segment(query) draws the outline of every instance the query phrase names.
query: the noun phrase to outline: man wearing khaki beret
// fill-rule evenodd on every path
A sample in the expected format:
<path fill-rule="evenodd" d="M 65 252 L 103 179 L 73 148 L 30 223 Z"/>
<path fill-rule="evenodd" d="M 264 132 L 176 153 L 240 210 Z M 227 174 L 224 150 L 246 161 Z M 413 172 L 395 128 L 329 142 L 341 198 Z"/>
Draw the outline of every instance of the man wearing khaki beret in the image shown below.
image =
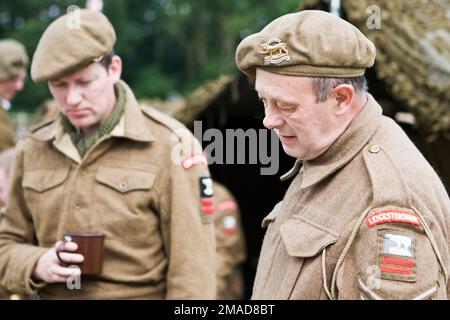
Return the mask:
<path fill-rule="evenodd" d="M 26 76 L 26 70 L 29 60 L 25 49 L 23 45 L 17 41 L 12 39 L 6 39 L 4 40 L 0 40 L 0 152 L 15 145 L 15 135 L 13 127 L 8 119 L 7 112 L 11 106 L 11 102 L 18 92 L 23 89 Z"/>
<path fill-rule="evenodd" d="M 286 153 L 297 159 L 295 166 L 281 180 L 293 179 L 285 197 L 262 222 L 262 226 L 267 228 L 253 289 L 252 299 L 446 299 L 449 271 L 450 200 L 438 176 L 401 129 L 390 119 L 382 115 L 381 107 L 368 92 L 364 72 L 374 64 L 375 47 L 358 29 L 334 15 L 320 11 L 305 11 L 282 16 L 268 24 L 263 30 L 244 39 L 237 48 L 236 59 L 239 69 L 248 76 L 264 105 L 265 112 L 264 125 L 276 131 Z"/>
<path fill-rule="evenodd" d="M 60 17 L 49 26 L 42 36 L 33 57 L 31 75 L 35 82 L 47 82 L 51 93 L 60 108 L 60 117 L 36 128 L 29 137 L 19 143 L 12 175 L 10 195 L 6 212 L 0 226 L 0 285 L 15 293 L 37 294 L 44 298 L 105 299 L 214 299 L 216 290 L 215 269 L 215 239 L 212 210 L 206 204 L 212 195 L 208 168 L 203 162 L 195 161 L 202 153 L 200 145 L 185 127 L 170 117 L 138 104 L 130 88 L 120 79 L 122 67 L 121 59 L 112 52 L 116 37 L 113 27 L 104 15 L 95 11 L 81 10 Z M 63 235 L 68 232 L 104 234 L 103 270 L 93 275 L 79 274 L 83 267 L 101 258 L 101 253 L 93 257 L 77 253 L 77 244 Z"/>

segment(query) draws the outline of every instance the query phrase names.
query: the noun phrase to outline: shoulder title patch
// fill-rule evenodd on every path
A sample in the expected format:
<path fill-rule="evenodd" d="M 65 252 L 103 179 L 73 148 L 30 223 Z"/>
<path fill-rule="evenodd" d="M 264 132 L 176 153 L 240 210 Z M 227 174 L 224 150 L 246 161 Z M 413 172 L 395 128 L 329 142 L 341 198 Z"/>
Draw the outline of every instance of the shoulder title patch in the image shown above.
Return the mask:
<path fill-rule="evenodd" d="M 376 212 L 372 214 L 367 217 L 366 222 L 369 228 L 371 228 L 377 225 L 390 222 L 394 222 L 411 224 L 417 226 L 422 226 L 416 214 L 407 211 L 395 210 L 384 210 L 382 211 Z"/>
<path fill-rule="evenodd" d="M 202 164 L 206 166 L 208 165 L 206 157 L 204 154 L 194 154 L 196 155 L 192 155 L 182 160 L 181 163 L 182 167 L 186 170 L 188 170 L 192 167 L 197 164 Z"/>

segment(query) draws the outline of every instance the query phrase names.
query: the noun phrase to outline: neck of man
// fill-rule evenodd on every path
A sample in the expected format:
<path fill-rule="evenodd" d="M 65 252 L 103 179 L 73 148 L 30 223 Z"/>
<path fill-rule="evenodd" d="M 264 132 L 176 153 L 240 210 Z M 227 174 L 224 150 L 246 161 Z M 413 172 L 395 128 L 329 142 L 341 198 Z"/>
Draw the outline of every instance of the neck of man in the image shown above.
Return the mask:
<path fill-rule="evenodd" d="M 113 98 L 109 105 L 108 106 L 108 112 L 107 112 L 105 117 L 98 123 L 92 126 L 87 127 L 83 128 L 80 129 L 82 133 L 86 136 L 88 136 L 95 132 L 110 116 L 112 113 L 116 105 L 117 101 L 116 93 L 114 92 Z"/>
<path fill-rule="evenodd" d="M 352 104 L 352 111 L 347 117 L 346 121 L 343 121 L 341 126 L 337 127 L 335 131 L 329 135 L 333 136 L 333 137 L 328 145 L 320 150 L 317 151 L 313 154 L 308 155 L 308 156 L 300 160 L 311 160 L 316 158 L 320 156 L 328 150 L 339 138 L 348 128 L 354 119 L 364 108 L 368 101 L 368 97 L 366 93 L 359 96 L 356 96 Z"/>

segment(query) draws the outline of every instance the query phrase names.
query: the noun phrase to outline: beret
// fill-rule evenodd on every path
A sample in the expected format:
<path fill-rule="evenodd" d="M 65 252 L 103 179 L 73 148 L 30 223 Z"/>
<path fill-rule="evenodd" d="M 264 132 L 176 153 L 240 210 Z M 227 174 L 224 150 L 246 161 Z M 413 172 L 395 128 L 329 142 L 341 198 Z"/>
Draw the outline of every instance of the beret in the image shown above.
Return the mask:
<path fill-rule="evenodd" d="M 24 46 L 16 40 L 10 39 L 6 39 L 4 40 L 0 40 L 0 81 L 8 80 L 18 76 L 21 70 L 26 68 L 28 64 L 29 59 Z"/>
<path fill-rule="evenodd" d="M 312 77 L 354 77 L 364 75 L 365 69 L 371 67 L 374 63 L 376 51 L 374 44 L 353 25 L 335 15 L 320 10 L 307 10 L 284 15 L 272 21 L 259 32 L 251 35 L 243 39 L 236 50 L 236 63 L 239 69 L 252 80 L 254 80 L 257 67 L 267 71 L 281 74 Z"/>
<path fill-rule="evenodd" d="M 48 81 L 78 70 L 94 62 L 98 61 L 105 55 L 112 51 L 116 40 L 116 35 L 113 27 L 105 15 L 100 12 L 84 9 L 77 9 L 58 18 L 49 25 L 40 39 L 32 60 L 31 69 L 31 77 L 36 83 Z"/>

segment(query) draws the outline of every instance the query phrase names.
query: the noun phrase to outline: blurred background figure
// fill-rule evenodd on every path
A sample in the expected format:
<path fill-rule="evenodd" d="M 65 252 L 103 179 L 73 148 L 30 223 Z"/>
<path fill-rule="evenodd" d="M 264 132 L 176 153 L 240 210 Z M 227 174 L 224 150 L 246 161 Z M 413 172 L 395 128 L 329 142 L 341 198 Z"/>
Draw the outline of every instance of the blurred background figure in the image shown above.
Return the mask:
<path fill-rule="evenodd" d="M 12 39 L 7 39 L 3 40 L 0 40 L 0 152 L 15 145 L 15 135 L 13 127 L 8 117 L 7 112 L 11 107 L 11 102 L 19 91 L 23 90 L 26 76 L 26 70 L 29 60 L 25 49 L 23 45 L 17 41 Z"/>
<path fill-rule="evenodd" d="M 12 167 L 14 158 L 14 148 L 10 148 L 0 152 L 0 218 L 1 220 L 1 215 L 7 203 L 7 185 L 9 173 Z"/>
<path fill-rule="evenodd" d="M 10 148 L 0 152 L 0 222 L 1 222 L 3 214 L 6 209 L 8 190 L 8 179 L 9 173 L 12 167 L 14 158 L 14 148 Z M 12 295 L 8 293 L 0 287 L 0 300 L 19 299 L 26 298 L 24 297 L 20 297 L 17 295 Z"/>
<path fill-rule="evenodd" d="M 242 226 L 241 214 L 238 203 L 229 188 L 223 184 L 218 182 L 212 174 L 214 194 L 213 198 L 215 213 L 216 244 L 217 252 L 217 300 L 236 300 L 245 299 L 245 284 L 243 268 L 247 256 L 245 236 Z M 192 99 L 198 102 L 198 90 L 184 99 L 180 97 L 166 101 L 156 100 L 142 100 L 140 103 L 172 116 L 186 126 L 191 129 L 193 119 L 197 118 L 202 109 L 193 107 L 188 103 Z M 46 118 L 53 116 L 51 110 L 52 110 L 51 103 L 47 103 L 47 107 L 49 116 L 42 117 Z"/>
<path fill-rule="evenodd" d="M 217 282 L 218 286 L 217 293 L 217 299 L 222 300 L 239 300 L 244 299 L 245 289 L 242 266 L 246 258 L 246 252 L 244 236 L 241 221 L 241 214 L 237 202 L 229 190 L 222 184 L 214 180 L 213 185 L 214 189 L 215 215 L 217 256 Z"/>

